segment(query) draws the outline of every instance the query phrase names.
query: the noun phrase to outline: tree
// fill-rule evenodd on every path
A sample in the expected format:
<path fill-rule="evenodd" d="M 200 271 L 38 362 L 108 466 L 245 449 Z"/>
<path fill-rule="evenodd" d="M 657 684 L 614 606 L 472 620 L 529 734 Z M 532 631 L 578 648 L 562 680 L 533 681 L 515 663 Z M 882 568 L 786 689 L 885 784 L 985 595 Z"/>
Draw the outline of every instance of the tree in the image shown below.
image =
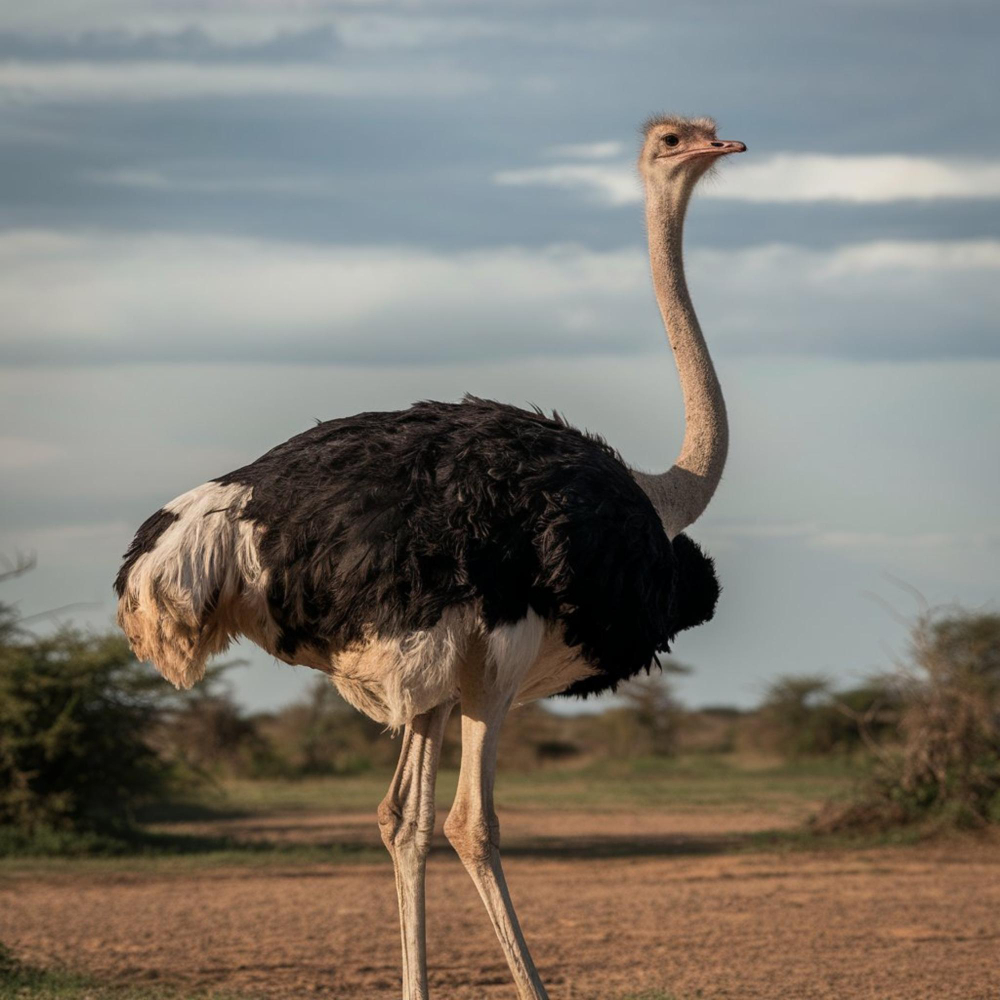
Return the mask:
<path fill-rule="evenodd" d="M 803 755 L 827 752 L 831 746 L 828 730 L 831 714 L 823 708 L 828 705 L 831 692 L 830 682 L 824 677 L 816 675 L 787 675 L 777 678 L 768 688 L 759 714 L 758 739 L 766 747 L 794 760 Z"/>
<path fill-rule="evenodd" d="M 647 745 L 642 749 L 656 755 L 669 755 L 675 752 L 679 727 L 683 711 L 676 699 L 665 674 L 686 674 L 690 672 L 689 668 L 671 659 L 662 661 L 660 674 L 639 675 L 620 686 L 616 694 L 624 701 L 626 717 L 632 722 L 638 731 L 639 741 Z M 631 752 L 636 752 L 638 748 L 633 747 Z"/>

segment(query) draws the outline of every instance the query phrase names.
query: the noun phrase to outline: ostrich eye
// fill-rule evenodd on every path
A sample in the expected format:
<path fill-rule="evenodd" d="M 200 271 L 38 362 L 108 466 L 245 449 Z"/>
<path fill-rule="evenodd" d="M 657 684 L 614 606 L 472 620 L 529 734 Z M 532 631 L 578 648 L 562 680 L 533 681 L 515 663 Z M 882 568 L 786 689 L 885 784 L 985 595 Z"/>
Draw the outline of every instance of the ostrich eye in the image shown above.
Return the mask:
<path fill-rule="evenodd" d="M 662 139 L 665 145 L 672 147 L 678 145 L 679 141 L 679 137 L 675 134 L 671 133 L 663 136 Z"/>

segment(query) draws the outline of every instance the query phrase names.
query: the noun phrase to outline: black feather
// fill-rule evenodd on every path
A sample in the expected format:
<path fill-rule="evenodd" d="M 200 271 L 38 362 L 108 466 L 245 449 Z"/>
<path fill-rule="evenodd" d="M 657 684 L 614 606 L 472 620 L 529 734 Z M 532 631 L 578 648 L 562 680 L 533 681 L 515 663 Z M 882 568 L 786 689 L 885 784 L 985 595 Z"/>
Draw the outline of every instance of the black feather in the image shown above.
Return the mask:
<path fill-rule="evenodd" d="M 253 487 L 241 516 L 263 526 L 259 553 L 270 578 L 269 606 L 280 631 L 277 652 L 292 657 L 301 643 L 333 653 L 370 632 L 387 638 L 434 626 L 447 608 L 479 601 L 487 628 L 522 620 L 529 608 L 562 626 L 567 644 L 578 648 L 599 673 L 573 685 L 566 694 L 588 694 L 608 689 L 650 665 L 657 650 L 666 650 L 676 632 L 711 618 L 718 594 L 712 562 L 684 535 L 671 545 L 651 504 L 619 456 L 605 442 L 568 426 L 562 419 L 468 396 L 461 404 L 423 402 L 403 411 L 363 414 L 319 424 L 215 482 Z M 157 514 L 139 531 L 151 530 Z"/>

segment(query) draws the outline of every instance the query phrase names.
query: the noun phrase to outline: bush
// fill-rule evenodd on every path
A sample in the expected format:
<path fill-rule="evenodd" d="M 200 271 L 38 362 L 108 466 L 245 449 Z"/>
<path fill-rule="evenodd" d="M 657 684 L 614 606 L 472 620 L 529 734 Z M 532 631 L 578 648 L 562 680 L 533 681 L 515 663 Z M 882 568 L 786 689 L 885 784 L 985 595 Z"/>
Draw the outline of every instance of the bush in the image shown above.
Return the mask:
<path fill-rule="evenodd" d="M 909 664 L 891 678 L 898 695 L 898 722 L 893 744 L 882 746 L 872 777 L 861 787 L 855 800 L 844 806 L 828 808 L 816 821 L 821 829 L 882 826 L 932 819 L 958 826 L 977 826 L 1000 821 L 1000 615 L 960 612 L 949 615 L 931 611 L 919 617 L 912 631 Z"/>
<path fill-rule="evenodd" d="M 28 831 L 37 828 L 105 829 L 127 825 L 137 807 L 166 793 L 172 772 L 145 741 L 161 713 L 163 684 L 135 662 L 123 637 L 95 636 L 67 626 L 44 638 L 20 632 L 9 609 L 4 607 L 0 635 L 0 821 Z"/>

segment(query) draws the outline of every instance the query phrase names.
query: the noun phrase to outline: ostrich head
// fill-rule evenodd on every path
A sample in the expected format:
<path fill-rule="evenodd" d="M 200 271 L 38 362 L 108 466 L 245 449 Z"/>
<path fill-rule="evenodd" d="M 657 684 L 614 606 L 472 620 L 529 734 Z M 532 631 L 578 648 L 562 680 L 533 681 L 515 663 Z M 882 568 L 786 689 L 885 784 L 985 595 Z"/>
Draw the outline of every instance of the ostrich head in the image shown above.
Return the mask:
<path fill-rule="evenodd" d="M 647 185 L 678 187 L 688 195 L 699 179 L 723 156 L 747 150 L 743 142 L 717 139 L 715 121 L 706 117 L 688 118 L 666 115 L 650 118 L 643 127 L 643 143 L 638 162 L 639 171 Z"/>

